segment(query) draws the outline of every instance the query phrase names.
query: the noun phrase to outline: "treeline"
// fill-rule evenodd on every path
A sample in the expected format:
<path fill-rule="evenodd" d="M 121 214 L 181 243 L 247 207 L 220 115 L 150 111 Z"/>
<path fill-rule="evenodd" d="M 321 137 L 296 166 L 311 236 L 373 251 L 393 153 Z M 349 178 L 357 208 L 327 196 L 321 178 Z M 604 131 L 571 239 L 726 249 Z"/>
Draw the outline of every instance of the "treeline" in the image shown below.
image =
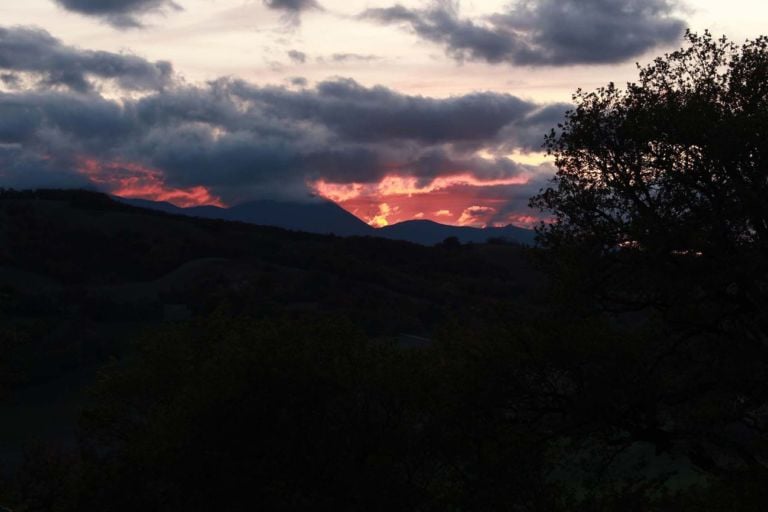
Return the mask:
<path fill-rule="evenodd" d="M 649 414 L 671 390 L 649 370 L 659 332 L 629 334 L 626 330 L 594 320 L 511 317 L 497 326 L 446 324 L 427 348 L 403 349 L 394 341 L 371 341 L 352 322 L 304 313 L 260 320 L 221 311 L 186 325 L 165 328 L 139 339 L 135 355 L 105 368 L 81 417 L 80 449 L 75 453 L 48 447 L 30 451 L 26 461 L 4 485 L 3 500 L 21 510 L 230 510 L 497 510 L 635 510 L 761 510 L 768 498 L 765 474 L 735 464 L 730 472 L 703 474 L 696 461 L 681 455 L 672 439 L 649 424 Z M 718 392 L 679 387 L 691 400 L 676 412 L 694 427 L 724 414 Z"/>

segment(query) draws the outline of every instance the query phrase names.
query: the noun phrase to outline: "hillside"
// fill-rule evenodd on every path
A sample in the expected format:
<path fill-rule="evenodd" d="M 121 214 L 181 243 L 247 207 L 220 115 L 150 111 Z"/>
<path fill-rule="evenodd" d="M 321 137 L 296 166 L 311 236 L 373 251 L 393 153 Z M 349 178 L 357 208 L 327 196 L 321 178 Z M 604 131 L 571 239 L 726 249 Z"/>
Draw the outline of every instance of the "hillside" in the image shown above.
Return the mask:
<path fill-rule="evenodd" d="M 0 446 L 0 454 L 18 456 L 19 441 L 31 436 L 66 436 L 74 427 L 57 417 L 53 433 L 23 420 L 30 414 L 53 414 L 65 407 L 75 412 L 96 368 L 109 358 L 125 356 L 129 340 L 141 331 L 167 323 L 208 315 L 221 307 L 238 314 L 268 318 L 288 313 L 315 315 L 331 314 L 350 319 L 371 337 L 396 339 L 403 335 L 429 338 L 443 323 L 459 314 L 468 321 L 515 302 L 538 281 L 520 248 L 510 246 L 427 247 L 373 237 L 345 238 L 310 234 L 248 224 L 175 215 L 128 205 L 99 194 L 80 191 L 40 191 L 34 192 L 5 192 L 0 195 L 0 314 L 6 335 L 18 341 L 0 346 L 5 356 L 0 366 L 0 388 L 12 397 L 0 414 L 13 414 L 17 421 L 5 426 Z M 51 390 L 29 395 L 33 389 Z"/>

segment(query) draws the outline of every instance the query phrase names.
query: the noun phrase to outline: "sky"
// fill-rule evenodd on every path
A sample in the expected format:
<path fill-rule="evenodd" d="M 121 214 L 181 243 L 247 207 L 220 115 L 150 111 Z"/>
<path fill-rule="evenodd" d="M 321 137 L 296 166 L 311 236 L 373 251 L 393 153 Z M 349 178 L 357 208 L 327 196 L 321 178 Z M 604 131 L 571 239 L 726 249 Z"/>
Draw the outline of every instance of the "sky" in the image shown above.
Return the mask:
<path fill-rule="evenodd" d="M 612 81 L 621 84 L 636 78 L 636 65 L 681 45 L 685 29 L 712 31 L 738 42 L 760 35 L 768 18 L 768 4 L 755 0 L 438 0 L 64 0 L 2 0 L 0 12 L 0 186 L 16 188 L 49 187 L 88 187 L 123 196 L 168 201 L 181 206 L 208 204 L 228 206 L 256 199 L 333 200 L 371 225 L 382 226 L 412 219 L 428 219 L 455 225 L 533 225 L 547 215 L 527 209 L 528 198 L 544 186 L 556 170 L 541 150 L 544 135 L 561 121 L 576 88 L 591 90 Z"/>

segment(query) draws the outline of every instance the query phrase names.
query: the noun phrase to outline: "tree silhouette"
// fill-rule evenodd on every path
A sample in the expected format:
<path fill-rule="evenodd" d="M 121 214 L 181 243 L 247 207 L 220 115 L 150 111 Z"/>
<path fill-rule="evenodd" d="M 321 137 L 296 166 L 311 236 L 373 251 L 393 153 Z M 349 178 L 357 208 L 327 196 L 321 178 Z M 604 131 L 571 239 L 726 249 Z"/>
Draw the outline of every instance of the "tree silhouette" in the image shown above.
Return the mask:
<path fill-rule="evenodd" d="M 555 222 L 539 229 L 539 237 L 556 282 L 581 300 L 569 303 L 584 313 L 611 312 L 632 331 L 659 321 L 661 326 L 640 356 L 649 397 L 643 426 L 624 426 L 654 440 L 658 450 L 679 446 L 696 465 L 714 473 L 746 468 L 765 472 L 762 456 L 766 429 L 768 344 L 768 38 L 762 37 L 737 46 L 727 40 L 688 32 L 688 47 L 659 58 L 639 72 L 639 80 L 620 90 L 614 83 L 590 93 L 579 90 L 574 97 L 576 107 L 567 114 L 565 122 L 549 135 L 545 143 L 559 170 L 551 186 L 532 199 L 530 204 L 552 214 Z"/>

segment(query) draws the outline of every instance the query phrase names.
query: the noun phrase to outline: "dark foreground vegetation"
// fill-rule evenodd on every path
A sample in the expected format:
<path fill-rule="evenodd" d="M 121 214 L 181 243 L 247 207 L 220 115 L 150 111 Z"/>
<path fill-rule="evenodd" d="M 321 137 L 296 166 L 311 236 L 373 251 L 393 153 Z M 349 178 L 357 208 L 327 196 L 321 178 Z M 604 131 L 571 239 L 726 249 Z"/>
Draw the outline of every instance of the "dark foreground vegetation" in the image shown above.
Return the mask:
<path fill-rule="evenodd" d="M 425 247 L 379 239 L 326 237 L 234 223 L 172 216 L 120 204 L 98 194 L 73 191 L 3 192 L 0 196 L 0 406 L 4 433 L 20 441 L 0 445 L 5 464 L 0 483 L 0 505 L 19 511 L 463 510 L 470 511 L 763 511 L 768 501 L 768 138 L 768 39 L 759 39 L 741 46 L 690 34 L 688 48 L 659 59 L 623 91 L 613 86 L 575 96 L 576 107 L 546 142 L 560 169 L 552 187 L 531 200 L 533 205 L 553 213 L 557 222 L 541 230 L 541 247 L 533 250 L 500 243 Z"/>

